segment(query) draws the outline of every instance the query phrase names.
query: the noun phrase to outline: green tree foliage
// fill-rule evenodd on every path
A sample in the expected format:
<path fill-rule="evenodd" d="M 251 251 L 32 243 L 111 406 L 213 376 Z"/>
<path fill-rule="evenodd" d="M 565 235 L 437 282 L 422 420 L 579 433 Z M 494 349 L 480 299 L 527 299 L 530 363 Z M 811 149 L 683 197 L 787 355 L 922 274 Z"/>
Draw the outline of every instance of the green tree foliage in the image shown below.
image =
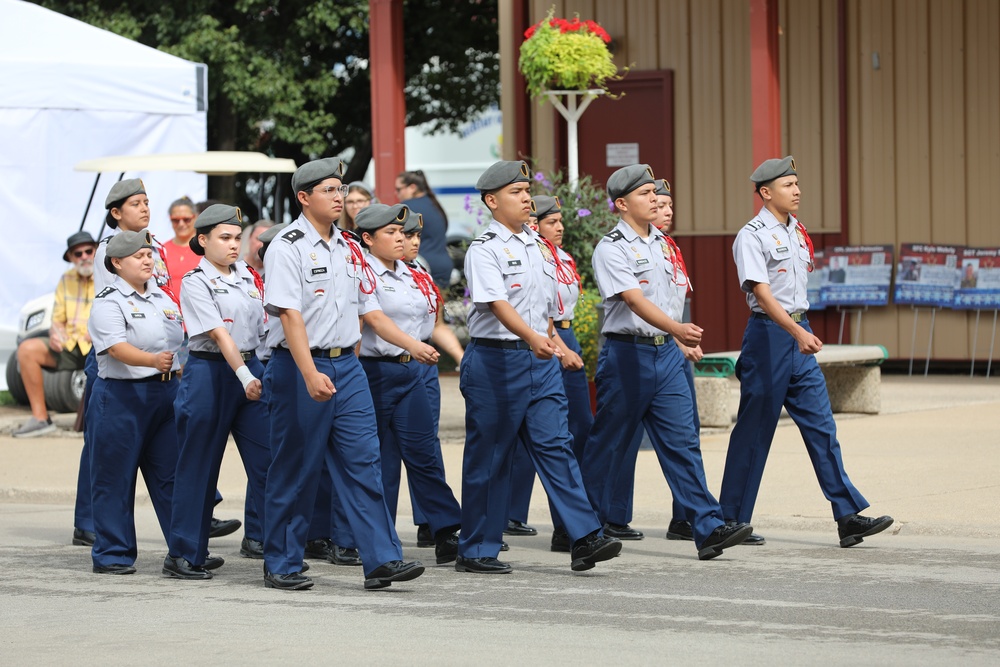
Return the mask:
<path fill-rule="evenodd" d="M 180 57 L 209 65 L 208 147 L 219 150 L 256 150 L 301 161 L 354 149 L 347 179 L 361 178 L 371 156 L 371 116 L 369 68 L 368 0 L 181 0 L 146 5 L 115 0 L 38 0 L 38 4 Z M 437 130 L 453 129 L 473 115 L 498 102 L 499 84 L 497 0 L 407 0 L 404 5 L 404 36 L 407 113 L 407 125 L 433 121 Z"/>

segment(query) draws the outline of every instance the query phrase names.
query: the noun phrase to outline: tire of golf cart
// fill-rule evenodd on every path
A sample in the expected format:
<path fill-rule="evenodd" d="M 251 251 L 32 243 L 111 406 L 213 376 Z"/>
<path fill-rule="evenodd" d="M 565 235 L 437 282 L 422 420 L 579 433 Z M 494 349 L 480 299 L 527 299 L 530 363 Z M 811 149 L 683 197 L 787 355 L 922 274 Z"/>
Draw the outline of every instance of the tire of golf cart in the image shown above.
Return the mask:
<path fill-rule="evenodd" d="M 48 371 L 44 373 L 44 386 L 46 403 L 50 411 L 69 413 L 77 412 L 84 393 L 86 378 L 84 371 L 80 370 L 72 371 L 64 370 L 62 371 Z"/>
<path fill-rule="evenodd" d="M 6 367 L 6 381 L 8 389 L 15 401 L 19 404 L 24 405 L 28 405 L 28 400 L 20 374 L 17 359 L 17 353 L 15 349 L 11 354 Z"/>

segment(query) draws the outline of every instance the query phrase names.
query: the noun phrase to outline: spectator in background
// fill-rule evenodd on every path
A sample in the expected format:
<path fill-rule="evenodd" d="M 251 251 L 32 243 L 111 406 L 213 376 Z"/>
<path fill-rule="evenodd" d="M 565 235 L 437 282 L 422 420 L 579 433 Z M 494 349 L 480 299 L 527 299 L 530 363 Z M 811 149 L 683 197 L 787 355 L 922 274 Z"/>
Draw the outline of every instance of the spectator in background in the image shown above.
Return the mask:
<path fill-rule="evenodd" d="M 183 197 L 170 204 L 169 215 L 174 234 L 173 238 L 162 246 L 164 258 L 169 276 L 169 285 L 171 293 L 178 296 L 181 288 L 181 280 L 186 273 L 196 267 L 201 258 L 192 251 L 189 244 L 195 230 L 194 224 L 198 214 L 195 209 L 195 204 L 187 197 Z"/>
<path fill-rule="evenodd" d="M 44 394 L 43 367 L 60 370 L 83 370 L 85 357 L 91 348 L 91 340 L 86 326 L 94 296 L 94 255 L 97 245 L 89 233 L 81 231 L 69 236 L 63 259 L 73 266 L 63 274 L 56 288 L 49 336 L 47 340 L 40 337 L 28 338 L 20 344 L 17 350 L 18 365 L 33 416 L 13 433 L 13 437 L 38 437 L 57 430 L 49 418 Z"/>
<path fill-rule="evenodd" d="M 349 231 L 353 231 L 356 229 L 355 218 L 359 211 L 369 206 L 373 201 L 373 194 L 366 184 L 360 181 L 356 181 L 348 184 L 348 193 L 344 203 L 344 207 L 339 220 L 338 225 L 342 230 Z"/>
<path fill-rule="evenodd" d="M 395 190 L 397 198 L 413 212 L 423 215 L 422 241 L 420 253 L 428 266 L 431 275 L 440 290 L 445 291 L 450 285 L 453 262 L 447 251 L 446 238 L 448 224 L 447 215 L 430 188 L 422 171 L 403 171 L 396 179 Z"/>
<path fill-rule="evenodd" d="M 259 237 L 268 229 L 274 226 L 275 222 L 269 219 L 261 219 L 254 223 L 244 230 L 242 238 L 240 257 L 249 266 L 261 276 L 264 270 L 262 257 L 259 251 L 262 248 L 263 244 Z"/>

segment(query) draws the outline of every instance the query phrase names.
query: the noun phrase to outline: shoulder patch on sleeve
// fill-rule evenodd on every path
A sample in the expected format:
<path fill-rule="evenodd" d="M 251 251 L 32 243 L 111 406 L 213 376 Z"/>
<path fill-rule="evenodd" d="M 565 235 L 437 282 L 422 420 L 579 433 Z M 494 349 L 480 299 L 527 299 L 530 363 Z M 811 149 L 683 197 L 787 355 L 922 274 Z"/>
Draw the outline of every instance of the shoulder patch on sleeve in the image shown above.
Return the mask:
<path fill-rule="evenodd" d="M 115 291 L 115 288 L 112 286 L 108 286 L 103 289 L 99 294 L 97 294 L 95 298 L 103 298 Z"/>
<path fill-rule="evenodd" d="M 616 242 L 621 240 L 625 238 L 623 233 L 619 230 L 613 230 L 604 236 L 608 239 L 612 242 Z"/>
<path fill-rule="evenodd" d="M 288 231 L 281 235 L 281 238 L 286 242 L 290 244 L 295 242 L 304 237 L 304 232 L 298 229 L 293 229 Z"/>
<path fill-rule="evenodd" d="M 762 229 L 766 226 L 764 222 L 757 217 L 746 224 L 744 228 L 750 230 L 751 232 L 755 232 Z"/>
<path fill-rule="evenodd" d="M 498 235 L 495 232 L 489 231 L 472 241 L 472 243 L 483 243 L 492 239 Z"/>

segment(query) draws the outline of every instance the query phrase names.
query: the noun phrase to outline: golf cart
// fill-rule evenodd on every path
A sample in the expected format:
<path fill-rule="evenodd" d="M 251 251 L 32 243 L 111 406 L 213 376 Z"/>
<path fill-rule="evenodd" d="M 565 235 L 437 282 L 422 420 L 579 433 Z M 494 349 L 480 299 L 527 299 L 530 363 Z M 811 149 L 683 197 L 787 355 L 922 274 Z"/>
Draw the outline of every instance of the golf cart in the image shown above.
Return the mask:
<path fill-rule="evenodd" d="M 119 173 L 119 181 L 129 172 L 138 173 L 157 171 L 183 171 L 215 176 L 226 176 L 241 173 L 260 173 L 262 182 L 264 174 L 293 173 L 297 167 L 292 159 L 273 158 L 257 152 L 223 151 L 207 151 L 198 153 L 176 154 L 160 154 L 105 157 L 76 163 L 75 171 L 98 172 L 80 224 L 82 230 L 95 195 L 102 172 Z M 43 378 L 46 403 L 49 410 L 56 412 L 77 412 L 84 393 L 85 377 L 83 371 L 59 371 L 44 369 Z M 55 294 L 50 293 L 27 302 L 20 311 L 16 341 L 18 345 L 27 338 L 48 337 Z M 6 382 L 12 397 L 20 404 L 28 404 L 17 361 L 16 349 L 11 355 L 6 365 Z M 276 185 L 275 201 L 280 203 L 280 180 Z M 99 239 L 104 231 L 103 225 L 93 237 Z"/>

